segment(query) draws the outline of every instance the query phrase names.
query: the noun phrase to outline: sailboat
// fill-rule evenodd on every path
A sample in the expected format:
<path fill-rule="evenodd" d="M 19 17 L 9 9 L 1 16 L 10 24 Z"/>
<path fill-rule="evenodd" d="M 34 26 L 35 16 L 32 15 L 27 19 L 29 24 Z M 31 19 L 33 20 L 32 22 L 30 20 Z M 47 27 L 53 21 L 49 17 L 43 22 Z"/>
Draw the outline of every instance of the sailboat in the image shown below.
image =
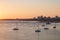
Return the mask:
<path fill-rule="evenodd" d="M 37 32 L 41 32 L 41 29 L 40 31 L 39 27 L 34 31 Z"/>
<path fill-rule="evenodd" d="M 17 27 L 17 21 L 16 23 L 16 27 L 12 29 L 15 30 L 19 30 Z"/>
<path fill-rule="evenodd" d="M 53 28 L 56 28 L 56 22 L 55 25 Z"/>
<path fill-rule="evenodd" d="M 44 30 L 49 30 L 49 27 L 48 29 L 46 24 L 46 28 L 45 26 Z"/>

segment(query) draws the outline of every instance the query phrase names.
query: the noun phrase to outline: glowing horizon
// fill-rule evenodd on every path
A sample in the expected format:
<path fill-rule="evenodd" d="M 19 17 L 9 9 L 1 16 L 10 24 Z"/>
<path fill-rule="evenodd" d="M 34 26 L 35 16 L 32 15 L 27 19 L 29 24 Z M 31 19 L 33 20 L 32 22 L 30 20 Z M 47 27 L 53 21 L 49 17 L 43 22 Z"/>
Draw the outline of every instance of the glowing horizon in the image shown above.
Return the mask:
<path fill-rule="evenodd" d="M 60 16 L 60 0 L 0 0 L 0 19 L 9 19 L 22 18 L 31 18 L 39 16 L 49 16 L 53 17 L 57 15 L 58 16 Z"/>

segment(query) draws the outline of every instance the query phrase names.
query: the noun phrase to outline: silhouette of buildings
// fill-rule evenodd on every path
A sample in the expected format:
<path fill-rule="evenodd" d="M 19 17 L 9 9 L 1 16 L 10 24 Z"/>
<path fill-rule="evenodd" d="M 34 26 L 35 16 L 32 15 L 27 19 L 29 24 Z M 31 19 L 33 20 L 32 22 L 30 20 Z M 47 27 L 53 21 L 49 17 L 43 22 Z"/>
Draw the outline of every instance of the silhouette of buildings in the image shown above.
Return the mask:
<path fill-rule="evenodd" d="M 37 19 L 42 22 L 60 22 L 60 17 L 56 16 L 52 18 L 49 16 L 50 17 L 43 16 L 45 17 L 41 16 L 38 16 Z"/>
<path fill-rule="evenodd" d="M 42 16 L 38 16 L 33 18 L 27 19 L 0 19 L 1 22 L 1 20 L 12 21 L 12 20 L 15 21 L 13 20 L 24 21 L 35 21 L 46 22 L 60 22 L 60 17 L 58 16 L 56 16 L 52 18 L 49 16 L 50 17 Z"/>

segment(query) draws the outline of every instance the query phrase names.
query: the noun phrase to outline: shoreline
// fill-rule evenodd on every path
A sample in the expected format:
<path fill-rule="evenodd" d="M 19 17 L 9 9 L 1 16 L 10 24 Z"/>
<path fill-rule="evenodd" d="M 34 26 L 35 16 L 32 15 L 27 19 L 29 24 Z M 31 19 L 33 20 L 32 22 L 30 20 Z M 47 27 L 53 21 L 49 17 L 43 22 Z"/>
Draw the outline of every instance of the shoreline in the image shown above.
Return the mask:
<path fill-rule="evenodd" d="M 56 23 L 60 23 L 60 21 L 41 21 L 38 19 L 0 19 L 0 23 L 2 21 L 37 21 L 41 23 L 47 23 L 45 22 Z"/>

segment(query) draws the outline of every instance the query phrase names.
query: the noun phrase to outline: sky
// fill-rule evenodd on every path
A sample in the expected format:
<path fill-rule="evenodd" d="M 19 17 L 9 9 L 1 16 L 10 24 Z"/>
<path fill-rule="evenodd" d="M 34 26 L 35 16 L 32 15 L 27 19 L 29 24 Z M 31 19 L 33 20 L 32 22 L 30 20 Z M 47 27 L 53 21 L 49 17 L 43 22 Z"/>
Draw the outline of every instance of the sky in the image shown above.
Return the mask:
<path fill-rule="evenodd" d="M 58 16 L 60 16 L 60 0 L 0 0 L 0 19 L 9 19 L 22 18 L 31 18 L 39 16 L 49 16 L 53 17 L 57 15 Z"/>

